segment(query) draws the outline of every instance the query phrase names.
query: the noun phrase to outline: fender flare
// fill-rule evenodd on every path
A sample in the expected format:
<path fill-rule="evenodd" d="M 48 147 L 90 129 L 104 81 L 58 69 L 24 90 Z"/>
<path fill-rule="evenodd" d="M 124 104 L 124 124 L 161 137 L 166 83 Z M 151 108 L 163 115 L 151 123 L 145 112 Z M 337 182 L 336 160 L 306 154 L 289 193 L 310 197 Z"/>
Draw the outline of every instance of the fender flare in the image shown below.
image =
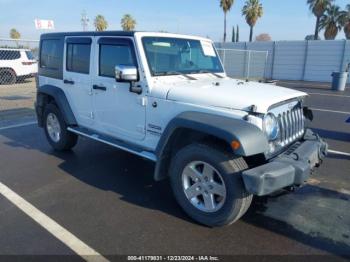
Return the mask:
<path fill-rule="evenodd" d="M 234 141 L 238 141 L 241 146 L 236 150 L 232 152 L 236 155 L 246 157 L 265 153 L 268 149 L 268 142 L 264 133 L 257 127 L 241 119 L 235 119 L 224 116 L 209 114 L 210 113 L 194 112 L 185 112 L 180 114 L 170 121 L 160 139 L 156 151 L 158 161 L 156 165 L 154 177 L 157 182 L 165 177 L 166 177 L 164 167 L 165 155 L 167 150 L 167 146 L 171 140 L 174 133 L 179 129 L 183 129 L 183 128 L 207 134 L 218 138 L 227 142 L 229 146 Z"/>
<path fill-rule="evenodd" d="M 42 126 L 43 120 L 43 114 L 45 106 L 46 101 L 45 100 L 45 95 L 51 96 L 54 100 L 63 116 L 65 121 L 68 125 L 77 125 L 77 122 L 73 112 L 70 106 L 66 96 L 63 90 L 56 86 L 50 85 L 45 85 L 38 87 L 37 98 L 36 108 L 38 119 L 39 126 Z"/>

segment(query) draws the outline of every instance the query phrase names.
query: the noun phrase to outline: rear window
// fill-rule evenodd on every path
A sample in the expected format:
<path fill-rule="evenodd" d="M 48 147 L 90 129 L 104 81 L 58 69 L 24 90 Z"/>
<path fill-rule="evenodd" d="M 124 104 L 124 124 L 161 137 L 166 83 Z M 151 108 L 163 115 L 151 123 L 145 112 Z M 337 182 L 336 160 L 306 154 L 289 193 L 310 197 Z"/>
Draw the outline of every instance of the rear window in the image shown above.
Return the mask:
<path fill-rule="evenodd" d="M 40 67 L 42 68 L 54 70 L 59 70 L 60 64 L 60 56 L 62 55 L 60 52 L 60 42 L 57 38 L 57 40 L 53 39 L 48 39 L 50 40 L 43 40 L 41 45 L 40 58 Z"/>
<path fill-rule="evenodd" d="M 67 44 L 67 56 L 66 67 L 67 71 L 85 74 L 89 74 L 90 62 L 91 45 L 89 44 L 80 44 L 70 43 L 72 44 Z"/>
<path fill-rule="evenodd" d="M 29 61 L 30 60 L 35 60 L 35 58 L 32 52 L 30 51 L 25 51 L 26 55 Z"/>
<path fill-rule="evenodd" d="M 0 50 L 0 60 L 15 60 L 20 58 L 21 56 L 19 51 L 11 50 Z"/>

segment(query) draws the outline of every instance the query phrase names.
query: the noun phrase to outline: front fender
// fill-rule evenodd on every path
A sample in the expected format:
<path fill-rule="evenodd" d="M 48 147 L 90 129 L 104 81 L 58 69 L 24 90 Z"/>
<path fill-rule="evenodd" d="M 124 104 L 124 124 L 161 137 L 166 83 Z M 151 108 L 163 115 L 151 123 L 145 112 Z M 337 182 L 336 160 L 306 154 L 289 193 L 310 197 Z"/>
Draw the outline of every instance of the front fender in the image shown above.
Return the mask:
<path fill-rule="evenodd" d="M 234 152 L 236 154 L 240 156 L 250 156 L 266 152 L 268 148 L 268 142 L 266 137 L 262 131 L 257 127 L 241 119 L 235 119 L 223 116 L 197 112 L 185 112 L 176 117 L 169 123 L 164 132 L 157 147 L 156 153 L 160 156 L 172 134 L 179 128 L 186 128 L 198 131 L 220 138 L 230 144 L 235 140 L 240 142 L 241 147 Z"/>
<path fill-rule="evenodd" d="M 268 142 L 266 137 L 262 131 L 257 127 L 241 119 L 235 119 L 223 116 L 199 112 L 184 112 L 175 117 L 168 125 L 162 135 L 156 150 L 158 161 L 155 174 L 155 179 L 158 180 L 163 177 L 162 173 L 164 173 L 164 163 L 168 145 L 171 145 L 171 141 L 176 130 L 183 128 L 200 132 L 213 136 L 225 141 L 231 146 L 232 141 L 237 141 L 240 143 L 240 147 L 232 153 L 236 155 L 246 157 L 264 153 L 268 150 Z"/>

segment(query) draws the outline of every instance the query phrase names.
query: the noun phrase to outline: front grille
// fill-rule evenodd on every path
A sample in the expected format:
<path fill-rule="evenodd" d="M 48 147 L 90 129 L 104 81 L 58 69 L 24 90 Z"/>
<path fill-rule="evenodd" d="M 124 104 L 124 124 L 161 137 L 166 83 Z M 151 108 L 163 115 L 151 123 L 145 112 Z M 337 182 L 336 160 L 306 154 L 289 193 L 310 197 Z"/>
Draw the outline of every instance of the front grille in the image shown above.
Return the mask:
<path fill-rule="evenodd" d="M 279 122 L 280 128 L 280 140 L 279 142 L 281 146 L 285 146 L 295 141 L 301 137 L 303 135 L 304 131 L 304 120 L 303 111 L 301 107 L 300 103 L 299 103 L 291 109 L 280 113 L 277 116 Z"/>

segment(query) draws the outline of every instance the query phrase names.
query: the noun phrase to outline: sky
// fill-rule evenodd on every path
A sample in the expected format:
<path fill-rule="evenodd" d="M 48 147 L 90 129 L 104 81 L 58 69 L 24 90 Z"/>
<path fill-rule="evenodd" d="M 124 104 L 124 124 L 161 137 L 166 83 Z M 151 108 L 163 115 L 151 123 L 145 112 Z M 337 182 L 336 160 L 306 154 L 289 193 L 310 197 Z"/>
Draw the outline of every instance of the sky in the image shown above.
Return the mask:
<path fill-rule="evenodd" d="M 104 15 L 109 24 L 108 30 L 120 30 L 120 21 L 122 16 L 127 13 L 131 14 L 137 21 L 136 30 L 147 31 L 164 31 L 209 37 L 215 41 L 220 41 L 223 37 L 223 13 L 219 6 L 219 0 L 179 0 L 173 1 L 163 0 L 66 0 L 0 0 L 0 38 L 8 38 L 10 29 L 15 27 L 21 34 L 23 39 L 38 39 L 42 31 L 35 30 L 34 19 L 53 19 L 55 24 L 55 31 L 82 31 L 82 26 L 80 20 L 84 9 L 90 19 L 89 29 L 93 30 L 93 18 L 99 14 Z M 306 35 L 313 34 L 315 25 L 315 18 L 309 10 L 305 0 L 260 0 L 264 8 L 264 15 L 257 23 L 254 34 L 269 33 L 273 40 L 303 40 Z M 240 41 L 247 41 L 249 37 L 249 28 L 241 14 L 245 0 L 235 0 L 234 6 L 228 16 L 228 38 L 231 39 L 232 26 L 239 25 L 240 29 Z M 336 4 L 343 8 L 350 3 L 350 0 L 335 0 Z M 344 39 L 345 35 L 342 31 L 337 38 Z"/>

